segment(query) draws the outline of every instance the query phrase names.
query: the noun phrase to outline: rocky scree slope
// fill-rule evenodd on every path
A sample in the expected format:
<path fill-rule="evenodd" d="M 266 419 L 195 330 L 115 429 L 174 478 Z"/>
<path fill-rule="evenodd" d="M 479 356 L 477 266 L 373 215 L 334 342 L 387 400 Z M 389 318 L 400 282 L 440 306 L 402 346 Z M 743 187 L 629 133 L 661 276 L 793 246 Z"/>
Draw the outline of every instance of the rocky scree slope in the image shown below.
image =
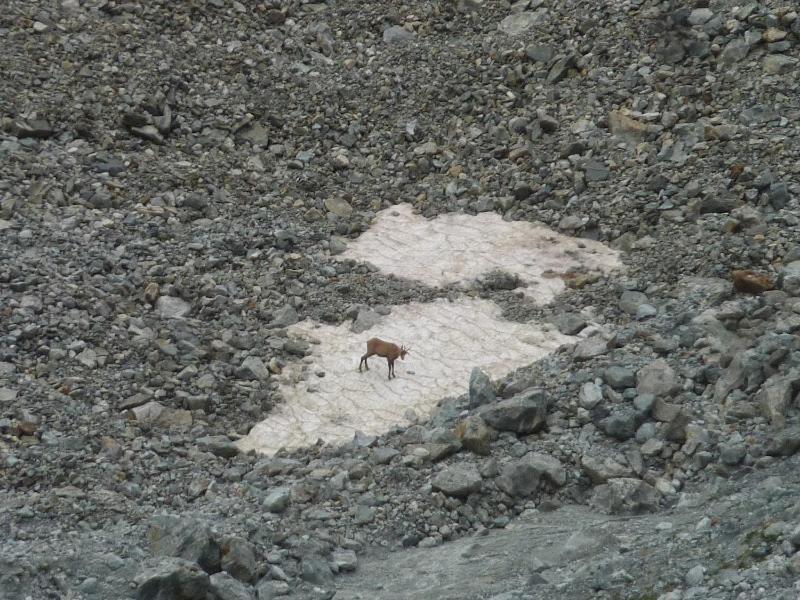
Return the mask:
<path fill-rule="evenodd" d="M 0 550 L 0 594 L 6 597 L 157 598 L 332 597 L 343 574 L 380 551 L 433 547 L 514 525 L 518 514 L 557 514 L 561 505 L 589 506 L 593 515 L 683 510 L 692 497 L 720 480 L 742 485 L 740 510 L 764 515 L 726 528 L 723 535 L 740 554 L 720 557 L 713 501 L 702 506 L 710 535 L 689 536 L 699 555 L 670 556 L 667 567 L 646 577 L 640 565 L 571 592 L 541 568 L 542 588 L 515 591 L 521 597 L 719 597 L 776 597 L 791 593 L 797 566 L 796 510 L 788 503 L 773 514 L 756 512 L 765 474 L 791 482 L 791 456 L 800 446 L 795 400 L 798 384 L 798 54 L 800 20 L 790 3 L 676 2 L 414 1 L 387 8 L 381 3 L 60 0 L 7 1 L 0 22 L 4 74 L 0 86 L 0 524 L 9 533 Z M 376 211 L 407 200 L 428 217 L 451 211 L 496 211 L 509 219 L 540 221 L 566 233 L 604 241 L 624 251 L 627 275 L 612 280 L 589 273 L 560 274 L 571 287 L 545 309 L 525 302 L 504 277 L 487 278 L 473 292 L 501 303 L 508 319 L 549 318 L 564 332 L 583 332 L 587 339 L 498 383 L 474 373 L 469 396 L 446 399 L 430 421 L 338 448 L 321 446 L 268 458 L 239 455 L 232 442 L 280 400 L 274 375 L 309 352 L 285 327 L 304 317 L 338 323 L 371 309 L 454 293 L 384 276 L 368 265 L 335 261 L 344 241 L 367 229 Z M 650 541 L 643 537 L 624 550 L 633 556 Z"/>

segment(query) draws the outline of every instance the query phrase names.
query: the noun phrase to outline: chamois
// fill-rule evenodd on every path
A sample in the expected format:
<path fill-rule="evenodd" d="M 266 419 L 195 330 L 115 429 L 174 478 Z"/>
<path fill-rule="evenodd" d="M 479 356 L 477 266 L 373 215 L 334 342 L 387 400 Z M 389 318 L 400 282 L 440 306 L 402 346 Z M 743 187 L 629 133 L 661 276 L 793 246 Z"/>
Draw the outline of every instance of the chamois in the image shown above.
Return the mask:
<path fill-rule="evenodd" d="M 367 351 L 361 358 L 359 365 L 359 372 L 362 372 L 362 363 L 369 370 L 367 359 L 374 355 L 387 358 L 389 373 L 389 379 L 396 375 L 394 373 L 394 362 L 398 357 L 404 360 L 405 357 L 410 351 L 403 346 L 398 347 L 396 344 L 383 341 L 377 338 L 372 338 L 367 341 Z"/>

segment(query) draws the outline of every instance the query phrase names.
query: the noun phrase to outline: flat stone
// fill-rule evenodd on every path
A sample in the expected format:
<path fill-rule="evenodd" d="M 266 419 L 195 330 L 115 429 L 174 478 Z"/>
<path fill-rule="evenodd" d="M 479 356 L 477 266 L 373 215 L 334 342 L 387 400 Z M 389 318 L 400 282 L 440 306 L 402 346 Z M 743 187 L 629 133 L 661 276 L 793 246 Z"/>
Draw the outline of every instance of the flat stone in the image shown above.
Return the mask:
<path fill-rule="evenodd" d="M 211 436 L 204 436 L 196 439 L 195 441 L 199 448 L 203 450 L 224 458 L 231 458 L 239 454 L 239 449 L 226 435 L 213 435 Z"/>
<path fill-rule="evenodd" d="M 545 18 L 543 13 L 538 11 L 537 12 L 523 11 L 506 17 L 499 23 L 498 28 L 501 32 L 511 36 L 519 35 L 528 31 L 533 27 L 542 22 Z"/>
<path fill-rule="evenodd" d="M 408 42 L 416 36 L 415 33 L 403 27 L 394 25 L 388 28 L 383 33 L 383 41 L 388 44 L 399 44 Z"/>
<path fill-rule="evenodd" d="M 215 600 L 255 600 L 255 590 L 250 586 L 237 580 L 224 571 L 210 576 L 210 586 L 212 591 L 215 595 Z"/>
<path fill-rule="evenodd" d="M 671 395 L 680 389 L 680 381 L 678 375 L 666 361 L 662 359 L 658 359 L 641 368 L 637 373 L 636 378 L 637 382 L 636 387 L 638 394 L 651 394 L 658 397 L 659 396 Z"/>
<path fill-rule="evenodd" d="M 477 469 L 472 465 L 459 465 L 450 467 L 439 473 L 432 479 L 431 483 L 434 490 L 439 491 L 449 496 L 460 497 L 465 497 L 472 493 L 479 492 L 481 488 L 482 478 Z"/>
<path fill-rule="evenodd" d="M 636 315 L 641 305 L 649 303 L 649 300 L 647 296 L 641 292 L 629 290 L 625 290 L 622 294 L 619 301 L 619 306 L 621 310 L 630 315 Z"/>
<path fill-rule="evenodd" d="M 180 319 L 185 317 L 192 311 L 192 305 L 180 298 L 169 296 L 160 296 L 156 302 L 155 308 L 161 317 L 167 319 Z"/>
<path fill-rule="evenodd" d="M 331 196 L 324 199 L 324 204 L 328 211 L 337 216 L 344 218 L 348 217 L 352 214 L 353 210 L 352 206 L 343 198 L 336 196 Z"/>
<path fill-rule="evenodd" d="M 633 476 L 634 474 L 631 468 L 616 461 L 609 457 L 601 457 L 584 454 L 581 460 L 581 468 L 595 485 L 605 483 L 607 480 L 615 478 L 628 478 Z"/>
<path fill-rule="evenodd" d="M 0 405 L 3 404 L 13 402 L 16 398 L 18 393 L 17 390 L 5 387 L 0 387 Z"/>
<path fill-rule="evenodd" d="M 771 74 L 780 75 L 789 73 L 797 68 L 800 61 L 796 58 L 790 56 L 779 54 L 772 54 L 765 57 L 762 64 L 763 66 L 763 71 L 767 74 Z"/>
<path fill-rule="evenodd" d="M 578 342 L 573 351 L 573 355 L 576 360 L 587 360 L 606 354 L 608 351 L 608 342 L 601 335 L 594 335 Z"/>
<path fill-rule="evenodd" d="M 656 511 L 658 509 L 661 495 L 656 489 L 643 481 L 632 478 L 614 478 L 595 488 L 590 504 L 599 510 L 609 514 L 619 514 L 630 513 L 637 514 Z"/>
<path fill-rule="evenodd" d="M 291 496 L 289 487 L 277 487 L 269 491 L 262 504 L 263 507 L 270 512 L 277 513 L 282 512 L 289 506 Z"/>
<path fill-rule="evenodd" d="M 646 139 L 656 131 L 653 126 L 633 118 L 630 116 L 618 111 L 611 111 L 608 116 L 609 130 L 615 136 L 629 143 L 638 143 Z"/>

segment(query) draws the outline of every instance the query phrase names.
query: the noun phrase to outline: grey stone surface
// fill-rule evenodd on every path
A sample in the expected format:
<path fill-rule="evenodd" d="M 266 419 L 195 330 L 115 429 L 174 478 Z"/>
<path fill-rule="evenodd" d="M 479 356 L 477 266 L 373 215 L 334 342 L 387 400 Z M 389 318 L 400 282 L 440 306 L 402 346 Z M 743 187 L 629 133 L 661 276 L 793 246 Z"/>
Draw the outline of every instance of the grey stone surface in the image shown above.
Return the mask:
<path fill-rule="evenodd" d="M 480 474 L 474 467 L 468 466 L 455 466 L 446 469 L 436 475 L 431 482 L 433 488 L 449 496 L 462 497 L 480 491 L 481 487 L 482 478 Z"/>
<path fill-rule="evenodd" d="M 502 431 L 510 431 L 518 433 L 530 433 L 540 430 L 546 423 L 547 410 L 549 405 L 545 392 L 538 389 L 533 389 L 506 400 L 481 408 L 478 414 L 489 425 L 495 429 Z"/>
<path fill-rule="evenodd" d="M 473 368 L 470 374 L 468 393 L 469 393 L 469 404 L 470 408 L 475 408 L 483 405 L 493 403 L 496 399 L 496 395 L 492 381 L 485 372 L 477 368 Z"/>

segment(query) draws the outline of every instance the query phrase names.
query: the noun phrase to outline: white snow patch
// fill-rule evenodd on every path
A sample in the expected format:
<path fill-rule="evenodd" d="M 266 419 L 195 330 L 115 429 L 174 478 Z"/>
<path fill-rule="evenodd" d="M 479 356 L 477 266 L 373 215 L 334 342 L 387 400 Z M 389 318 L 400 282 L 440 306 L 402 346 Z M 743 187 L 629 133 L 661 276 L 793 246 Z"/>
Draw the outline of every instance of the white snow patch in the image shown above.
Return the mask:
<path fill-rule="evenodd" d="M 271 454 L 279 449 L 312 445 L 320 438 L 329 443 L 349 442 L 357 431 L 377 436 L 397 424 L 407 425 L 414 416 L 426 419 L 441 398 L 466 393 L 471 368 L 480 367 L 496 378 L 539 359 L 576 338 L 562 335 L 545 323 L 511 323 L 500 318 L 500 310 L 493 302 L 465 297 L 453 302 L 438 300 L 434 303 L 399 305 L 365 333 L 352 334 L 349 321 L 337 327 L 304 321 L 289 328 L 289 334 L 311 340 L 313 353 L 298 364 L 289 365 L 278 378 L 285 401 L 237 443 L 241 449 Z M 351 244 L 340 257 L 370 262 L 386 273 L 436 286 L 457 283 L 469 286 L 477 277 L 497 268 L 517 275 L 527 286 L 525 293 L 537 303 L 548 303 L 566 286 L 559 276 L 571 270 L 608 272 L 620 266 L 617 253 L 598 242 L 568 237 L 527 222 L 507 222 L 494 213 L 445 215 L 429 220 L 414 214 L 410 204 L 400 204 L 379 213 L 372 227 Z M 358 373 L 359 360 L 371 336 L 411 347 L 411 354 L 395 363 L 396 378 L 388 381 L 386 359 L 371 357 L 371 370 Z"/>
<path fill-rule="evenodd" d="M 470 370 L 477 365 L 495 377 L 540 359 L 562 345 L 576 340 L 540 324 L 520 324 L 501 319 L 499 306 L 481 299 L 462 298 L 454 302 L 441 299 L 427 304 L 415 303 L 397 306 L 367 333 L 354 334 L 349 331 L 350 321 L 339 326 L 317 325 L 307 320 L 290 327 L 289 334 L 311 340 L 313 354 L 302 361 L 302 366 L 285 369 L 280 377 L 281 389 L 286 401 L 275 407 L 267 419 L 257 424 L 238 444 L 243 451 L 254 450 L 270 454 L 282 447 L 292 448 L 314 444 L 318 438 L 333 443 L 350 441 L 356 431 L 377 435 L 397 424 L 409 424 L 406 414 L 410 408 L 421 418 L 427 417 L 440 398 L 466 393 Z M 369 359 L 370 370 L 358 373 L 358 365 L 369 337 L 377 337 L 410 347 L 410 354 L 395 363 L 396 378 L 389 381 L 386 359 L 375 356 Z"/>
<path fill-rule="evenodd" d="M 445 214 L 430 220 L 414 213 L 411 204 L 398 204 L 379 213 L 369 230 L 363 233 L 339 258 L 370 262 L 384 272 L 403 278 L 416 280 L 431 286 L 440 286 L 453 283 L 470 283 L 480 276 L 494 269 L 500 269 L 515 274 L 529 286 L 522 291 L 533 300 L 542 304 L 549 302 L 566 287 L 559 275 L 575 267 L 591 271 L 607 272 L 620 266 L 617 252 L 599 242 L 562 235 L 544 226 L 521 221 L 504 221 L 497 213 L 489 212 L 472 215 L 455 213 Z"/>

